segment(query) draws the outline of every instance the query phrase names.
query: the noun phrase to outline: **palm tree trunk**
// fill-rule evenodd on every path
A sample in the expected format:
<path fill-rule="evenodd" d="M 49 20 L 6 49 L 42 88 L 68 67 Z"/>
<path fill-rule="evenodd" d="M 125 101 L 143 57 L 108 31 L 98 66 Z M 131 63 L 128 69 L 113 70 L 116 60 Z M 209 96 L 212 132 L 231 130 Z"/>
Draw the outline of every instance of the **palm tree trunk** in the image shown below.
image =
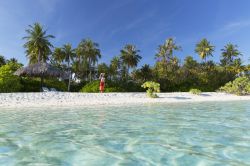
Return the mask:
<path fill-rule="evenodd" d="M 90 74 L 89 72 L 89 77 L 90 83 L 92 81 L 92 77 L 91 79 L 92 75 L 91 63 L 91 59 L 89 59 L 89 68 Z"/>
<path fill-rule="evenodd" d="M 90 82 L 92 82 L 92 70 L 90 65 Z"/>
<path fill-rule="evenodd" d="M 127 81 L 129 77 L 129 66 L 127 66 Z"/>
<path fill-rule="evenodd" d="M 39 49 L 38 56 L 38 63 L 40 63 L 40 60 L 41 54 Z"/>
<path fill-rule="evenodd" d="M 71 76 L 71 72 L 69 66 L 70 60 L 68 60 L 68 67 L 69 77 L 68 88 L 68 92 L 70 92 L 70 88 Z"/>
<path fill-rule="evenodd" d="M 44 91 L 42 90 L 44 79 L 44 75 L 42 73 L 41 77 L 40 88 L 40 92 Z"/>

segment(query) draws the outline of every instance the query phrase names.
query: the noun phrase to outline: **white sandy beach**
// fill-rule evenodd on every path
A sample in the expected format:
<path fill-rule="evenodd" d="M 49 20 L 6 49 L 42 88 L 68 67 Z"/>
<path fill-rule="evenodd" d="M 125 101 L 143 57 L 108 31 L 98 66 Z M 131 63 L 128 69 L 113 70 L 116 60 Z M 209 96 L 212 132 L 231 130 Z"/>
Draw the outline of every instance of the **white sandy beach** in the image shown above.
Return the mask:
<path fill-rule="evenodd" d="M 98 93 L 75 93 L 53 92 L 47 92 L 45 93 L 4 93 L 0 94 L 0 108 L 9 108 L 32 107 L 39 107 L 58 106 L 62 107 L 82 106 L 105 105 L 120 105 L 133 104 L 156 103 L 167 103 L 190 102 L 194 102 L 217 101 L 227 101 L 250 100 L 250 96 L 239 96 L 228 94 L 211 92 L 203 93 L 200 95 L 195 95 L 188 93 L 181 92 L 173 93 L 159 93 L 159 98 L 148 98 L 145 93 L 102 93 L 104 94 Z"/>

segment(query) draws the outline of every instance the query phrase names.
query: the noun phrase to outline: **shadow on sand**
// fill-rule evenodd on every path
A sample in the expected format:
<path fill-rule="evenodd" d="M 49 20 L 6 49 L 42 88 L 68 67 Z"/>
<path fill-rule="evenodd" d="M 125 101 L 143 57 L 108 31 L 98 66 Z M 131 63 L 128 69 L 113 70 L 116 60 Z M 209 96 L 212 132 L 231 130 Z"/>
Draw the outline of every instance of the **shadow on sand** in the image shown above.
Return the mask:
<path fill-rule="evenodd" d="M 192 99 L 193 98 L 185 97 L 181 97 L 175 96 L 177 97 L 158 97 L 161 98 L 171 98 L 175 99 L 184 100 Z"/>
<path fill-rule="evenodd" d="M 206 94 L 200 94 L 200 96 L 210 96 L 212 95 Z"/>

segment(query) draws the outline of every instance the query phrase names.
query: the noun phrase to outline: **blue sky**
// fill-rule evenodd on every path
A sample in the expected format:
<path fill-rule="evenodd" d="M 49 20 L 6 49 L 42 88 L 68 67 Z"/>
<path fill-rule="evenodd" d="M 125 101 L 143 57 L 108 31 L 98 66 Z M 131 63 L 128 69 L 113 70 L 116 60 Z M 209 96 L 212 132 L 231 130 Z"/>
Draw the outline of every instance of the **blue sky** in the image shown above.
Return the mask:
<path fill-rule="evenodd" d="M 109 62 L 112 57 L 119 54 L 120 49 L 127 43 L 135 44 L 141 51 L 140 53 L 143 58 L 140 64 L 154 64 L 154 57 L 158 45 L 163 43 L 167 37 L 175 37 L 177 44 L 182 45 L 182 51 L 175 54 L 182 59 L 186 56 L 190 55 L 199 60 L 199 56 L 194 53 L 195 44 L 202 38 L 207 38 L 216 48 L 213 60 L 219 61 L 220 50 L 226 43 L 230 42 L 239 46 L 239 50 L 244 54 L 244 62 L 247 63 L 250 55 L 250 13 L 249 8 L 250 4 L 250 0 L 147 0 L 0 0 L 0 54 L 8 58 L 15 57 L 23 63 L 27 65 L 27 60 L 25 56 L 23 45 L 25 41 L 21 39 L 25 34 L 25 29 L 31 24 L 35 22 L 39 22 L 47 28 L 49 34 L 53 34 L 56 38 L 51 41 L 54 45 L 58 47 L 66 43 L 71 43 L 75 48 L 82 38 L 90 38 L 99 43 L 103 58 L 100 62 Z"/>

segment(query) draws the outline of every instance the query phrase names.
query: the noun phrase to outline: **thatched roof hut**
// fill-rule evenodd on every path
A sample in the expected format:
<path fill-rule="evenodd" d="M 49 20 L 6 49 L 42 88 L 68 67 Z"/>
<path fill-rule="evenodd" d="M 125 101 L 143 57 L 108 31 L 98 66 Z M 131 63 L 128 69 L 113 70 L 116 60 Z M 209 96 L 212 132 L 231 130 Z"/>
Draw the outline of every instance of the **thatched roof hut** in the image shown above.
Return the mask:
<path fill-rule="evenodd" d="M 65 75 L 66 74 L 59 69 L 47 63 L 35 63 L 37 64 L 33 64 L 26 67 L 21 68 L 14 73 L 15 75 L 22 76 L 26 76 L 39 77 L 43 76 L 56 77 L 64 77 Z"/>
<path fill-rule="evenodd" d="M 56 77 L 64 79 L 67 78 L 67 73 L 66 73 L 55 67 L 47 63 L 35 63 L 37 64 L 32 64 L 28 66 L 18 69 L 14 74 L 18 76 L 26 76 L 37 77 L 41 77 L 41 89 L 43 85 L 43 81 L 44 77 Z"/>

